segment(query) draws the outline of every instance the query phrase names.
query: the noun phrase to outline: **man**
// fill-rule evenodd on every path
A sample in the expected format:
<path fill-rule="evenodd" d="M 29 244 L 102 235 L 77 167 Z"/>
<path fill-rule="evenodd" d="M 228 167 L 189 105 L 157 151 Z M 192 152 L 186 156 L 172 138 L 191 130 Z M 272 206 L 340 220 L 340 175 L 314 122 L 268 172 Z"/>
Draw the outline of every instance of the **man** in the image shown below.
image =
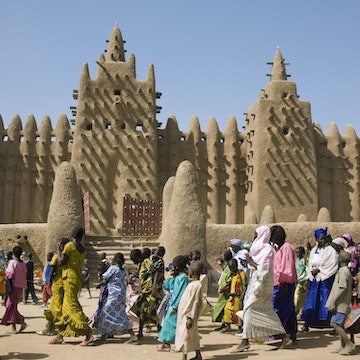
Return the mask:
<path fill-rule="evenodd" d="M 35 293 L 34 282 L 34 264 L 32 260 L 33 256 L 30 252 L 28 255 L 28 261 L 26 262 L 27 272 L 27 288 L 25 291 L 25 295 L 23 301 L 26 305 L 28 297 L 30 293 L 33 303 L 36 304 L 38 303 L 38 299 Z"/>

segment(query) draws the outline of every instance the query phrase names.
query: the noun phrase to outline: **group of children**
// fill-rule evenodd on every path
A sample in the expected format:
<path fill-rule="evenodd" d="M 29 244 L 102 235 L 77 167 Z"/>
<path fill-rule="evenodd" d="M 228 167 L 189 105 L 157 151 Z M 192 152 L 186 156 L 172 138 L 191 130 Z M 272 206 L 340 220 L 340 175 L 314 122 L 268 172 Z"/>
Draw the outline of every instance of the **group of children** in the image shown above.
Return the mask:
<path fill-rule="evenodd" d="M 149 327 L 156 325 L 159 332 L 157 351 L 167 351 L 182 352 L 184 360 L 189 352 L 195 351 L 195 360 L 202 359 L 200 349 L 200 339 L 198 334 L 197 321 L 203 308 L 203 292 L 200 278 L 204 271 L 204 264 L 198 260 L 201 255 L 196 251 L 192 257 L 180 255 L 175 257 L 171 263 L 165 268 L 163 257 L 166 249 L 160 246 L 152 251 L 147 248 L 141 250 L 135 249 L 131 251 L 130 258 L 136 266 L 125 267 L 122 262 L 116 270 L 117 278 L 122 277 L 122 281 L 127 283 L 126 298 L 120 289 L 120 285 L 115 289 L 112 274 L 115 270 L 111 266 L 102 274 L 99 268 L 100 287 L 99 307 L 94 317 L 93 327 L 101 332 L 101 342 L 110 337 L 127 332 L 131 335 L 128 344 L 139 344 L 144 336 L 144 331 Z M 115 291 L 118 304 L 117 309 L 124 309 L 110 319 L 106 320 L 108 304 L 107 300 Z M 105 264 L 106 256 L 100 265 Z M 134 330 L 138 330 L 135 336 Z"/>

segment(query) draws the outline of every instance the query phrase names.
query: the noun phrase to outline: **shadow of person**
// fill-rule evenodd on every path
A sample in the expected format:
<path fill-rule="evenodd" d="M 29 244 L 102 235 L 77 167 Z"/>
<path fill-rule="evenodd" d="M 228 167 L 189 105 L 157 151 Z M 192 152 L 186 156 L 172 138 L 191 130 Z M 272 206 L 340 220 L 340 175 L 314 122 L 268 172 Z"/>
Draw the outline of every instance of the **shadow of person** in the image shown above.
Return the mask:
<path fill-rule="evenodd" d="M 10 352 L 6 355 L 4 355 L 0 356 L 0 360 L 17 360 L 15 359 L 24 360 L 32 360 L 43 359 L 49 357 L 49 355 L 48 354 L 40 353 L 30 353 L 14 352 Z"/>

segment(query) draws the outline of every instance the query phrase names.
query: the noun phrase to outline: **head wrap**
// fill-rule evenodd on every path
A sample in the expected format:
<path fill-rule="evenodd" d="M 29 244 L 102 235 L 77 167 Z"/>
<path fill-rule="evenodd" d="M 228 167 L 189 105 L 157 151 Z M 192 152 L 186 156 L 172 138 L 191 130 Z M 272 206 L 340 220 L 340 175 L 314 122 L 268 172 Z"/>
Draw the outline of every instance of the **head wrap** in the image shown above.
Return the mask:
<path fill-rule="evenodd" d="M 348 247 L 348 243 L 344 238 L 340 237 L 338 238 L 336 238 L 332 240 L 332 243 L 336 243 L 334 244 L 341 246 L 344 250 L 344 248 Z"/>
<path fill-rule="evenodd" d="M 314 235 L 315 239 L 316 239 L 322 236 L 327 236 L 327 228 L 321 228 L 317 229 L 314 233 Z"/>
<path fill-rule="evenodd" d="M 235 239 L 232 239 L 230 240 L 230 244 L 238 247 L 242 248 L 242 241 L 239 239 L 233 238 Z"/>
<path fill-rule="evenodd" d="M 268 268 L 272 267 L 274 255 L 274 251 L 272 247 L 269 243 L 271 232 L 270 228 L 267 226 L 259 226 L 256 230 L 257 235 L 253 242 L 249 252 L 250 255 L 254 261 L 259 267 L 264 268 Z"/>
<path fill-rule="evenodd" d="M 354 242 L 352 238 L 351 234 L 343 234 L 342 237 L 343 238 L 348 242 L 349 246 L 353 246 L 354 244 Z"/>
<path fill-rule="evenodd" d="M 165 269 L 167 270 L 165 271 L 168 271 L 174 269 L 173 263 L 171 262 L 169 262 Z"/>

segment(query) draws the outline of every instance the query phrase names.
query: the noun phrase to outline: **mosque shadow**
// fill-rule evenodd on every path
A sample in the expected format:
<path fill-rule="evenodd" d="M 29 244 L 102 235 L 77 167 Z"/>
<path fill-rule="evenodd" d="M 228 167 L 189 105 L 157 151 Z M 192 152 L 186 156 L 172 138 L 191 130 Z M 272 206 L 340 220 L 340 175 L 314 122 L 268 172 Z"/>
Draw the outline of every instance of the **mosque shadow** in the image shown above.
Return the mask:
<path fill-rule="evenodd" d="M 6 355 L 2 355 L 1 358 L 1 360 L 17 360 L 15 359 L 24 360 L 35 360 L 48 358 L 49 356 L 48 354 L 40 353 L 28 353 L 14 352 L 10 352 Z"/>

